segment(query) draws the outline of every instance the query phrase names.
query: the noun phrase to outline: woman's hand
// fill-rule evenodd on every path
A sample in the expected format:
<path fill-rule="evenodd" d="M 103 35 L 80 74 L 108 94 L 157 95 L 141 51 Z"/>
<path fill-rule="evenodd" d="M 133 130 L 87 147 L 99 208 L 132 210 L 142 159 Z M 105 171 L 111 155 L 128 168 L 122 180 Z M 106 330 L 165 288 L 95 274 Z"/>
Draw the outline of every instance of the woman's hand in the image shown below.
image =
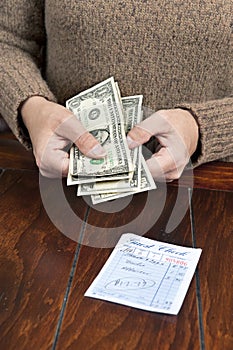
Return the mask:
<path fill-rule="evenodd" d="M 151 158 L 147 160 L 147 164 L 154 178 L 161 181 L 162 180 L 171 181 L 180 177 L 191 156 L 195 152 L 197 145 L 199 136 L 197 123 L 191 113 L 182 109 L 172 109 L 168 110 L 160 110 L 154 113 L 149 117 L 137 125 L 129 132 L 127 136 L 129 147 L 133 148 L 145 143 L 153 136 L 155 136 L 160 145 L 158 152 L 154 153 Z"/>
<path fill-rule="evenodd" d="M 76 117 L 68 110 L 64 107 L 56 103 L 51 102 L 40 96 L 32 96 L 23 105 L 21 109 L 21 113 L 23 121 L 28 130 L 30 136 L 37 165 L 42 175 L 49 177 L 59 177 L 67 175 L 69 166 L 69 160 L 67 151 L 65 149 L 73 143 L 75 143 L 82 153 L 91 158 L 102 158 L 106 155 L 105 151 L 95 138 L 87 131 Z"/>

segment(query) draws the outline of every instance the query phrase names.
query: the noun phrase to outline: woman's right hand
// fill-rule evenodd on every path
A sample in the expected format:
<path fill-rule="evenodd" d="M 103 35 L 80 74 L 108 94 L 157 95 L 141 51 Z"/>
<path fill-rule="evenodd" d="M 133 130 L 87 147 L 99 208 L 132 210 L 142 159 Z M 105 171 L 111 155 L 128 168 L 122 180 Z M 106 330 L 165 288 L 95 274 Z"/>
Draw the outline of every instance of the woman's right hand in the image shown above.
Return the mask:
<path fill-rule="evenodd" d="M 67 176 L 69 165 L 69 156 L 65 149 L 74 142 L 83 154 L 91 158 L 102 158 L 107 154 L 103 148 L 94 137 L 88 132 L 74 115 L 74 114 L 61 105 L 51 102 L 40 96 L 34 96 L 25 101 L 21 109 L 21 113 L 23 121 L 28 130 L 31 140 L 36 163 L 42 175 L 51 178 Z"/>

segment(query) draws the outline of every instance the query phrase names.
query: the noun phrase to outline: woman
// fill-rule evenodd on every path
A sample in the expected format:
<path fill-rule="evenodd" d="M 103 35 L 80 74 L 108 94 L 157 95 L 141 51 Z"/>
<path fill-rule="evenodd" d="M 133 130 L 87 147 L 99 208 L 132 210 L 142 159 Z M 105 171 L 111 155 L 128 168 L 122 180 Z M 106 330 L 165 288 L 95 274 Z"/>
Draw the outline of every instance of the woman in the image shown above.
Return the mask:
<path fill-rule="evenodd" d="M 128 143 L 131 148 L 148 141 L 153 134 L 159 142 L 161 147 L 147 162 L 150 170 L 155 179 L 160 177 L 160 169 L 168 181 L 180 176 L 190 157 L 195 165 L 233 155 L 233 96 L 232 17 L 233 9 L 232 0 L 201 1 L 131 0 L 114 2 L 109 0 L 51 0 L 47 1 L 37 0 L 1 0 L 0 44 L 1 52 L 1 92 L 0 113 L 21 142 L 28 147 L 31 142 L 37 163 L 43 175 L 53 177 L 61 173 L 66 176 L 68 169 L 68 154 L 63 150 L 70 141 L 74 141 L 83 153 L 91 157 L 100 158 L 106 154 L 97 140 L 61 105 L 70 97 L 111 76 L 118 82 L 123 96 L 139 94 L 143 94 L 145 106 L 156 112 L 128 133 Z M 46 146 L 52 136 L 53 142 Z"/>

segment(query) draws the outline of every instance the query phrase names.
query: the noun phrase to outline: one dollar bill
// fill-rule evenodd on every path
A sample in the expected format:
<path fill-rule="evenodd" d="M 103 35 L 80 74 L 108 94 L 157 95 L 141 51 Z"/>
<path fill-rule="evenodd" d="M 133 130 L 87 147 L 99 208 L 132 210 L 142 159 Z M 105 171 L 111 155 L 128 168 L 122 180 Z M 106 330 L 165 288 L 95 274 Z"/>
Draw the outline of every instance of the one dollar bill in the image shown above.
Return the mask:
<path fill-rule="evenodd" d="M 139 193 L 150 190 L 156 189 L 156 186 L 151 174 L 146 164 L 146 160 L 142 157 L 141 175 L 140 186 L 138 190 L 132 191 L 118 192 L 98 194 L 91 195 L 92 202 L 94 205 L 97 204 L 108 201 L 117 199 L 128 196 L 134 194 Z"/>
<path fill-rule="evenodd" d="M 97 138 L 104 148 L 107 154 L 103 159 L 92 159 L 83 155 L 75 145 L 71 149 L 72 154 L 69 172 L 74 176 L 79 175 L 87 177 L 90 176 L 94 177 L 101 176 L 110 176 L 115 174 L 128 173 L 133 171 L 133 166 L 126 139 L 124 124 L 124 118 L 122 106 L 118 91 L 113 78 L 112 77 L 73 97 L 66 102 L 66 107 L 75 114 L 85 128 Z"/>

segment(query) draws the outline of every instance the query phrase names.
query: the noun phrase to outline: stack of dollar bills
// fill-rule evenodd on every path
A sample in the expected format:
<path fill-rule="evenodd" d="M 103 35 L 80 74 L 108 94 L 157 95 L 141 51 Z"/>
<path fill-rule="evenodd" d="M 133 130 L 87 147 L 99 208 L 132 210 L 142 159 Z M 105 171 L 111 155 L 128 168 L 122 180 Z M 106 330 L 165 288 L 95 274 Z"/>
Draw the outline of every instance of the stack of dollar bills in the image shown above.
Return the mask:
<path fill-rule="evenodd" d="M 91 195 L 92 203 L 96 204 L 156 188 L 156 186 L 142 154 L 141 146 L 129 151 L 126 139 L 126 134 L 131 128 L 142 120 L 142 95 L 126 97 L 121 97 L 119 87 L 112 77 L 67 100 L 66 106 L 80 121 L 87 130 L 98 140 L 105 150 L 107 155 L 101 159 L 91 159 L 81 153 L 77 147 L 73 145 L 70 150 L 70 156 L 69 171 L 67 179 L 67 185 L 78 185 L 77 194 L 79 196 Z"/>

